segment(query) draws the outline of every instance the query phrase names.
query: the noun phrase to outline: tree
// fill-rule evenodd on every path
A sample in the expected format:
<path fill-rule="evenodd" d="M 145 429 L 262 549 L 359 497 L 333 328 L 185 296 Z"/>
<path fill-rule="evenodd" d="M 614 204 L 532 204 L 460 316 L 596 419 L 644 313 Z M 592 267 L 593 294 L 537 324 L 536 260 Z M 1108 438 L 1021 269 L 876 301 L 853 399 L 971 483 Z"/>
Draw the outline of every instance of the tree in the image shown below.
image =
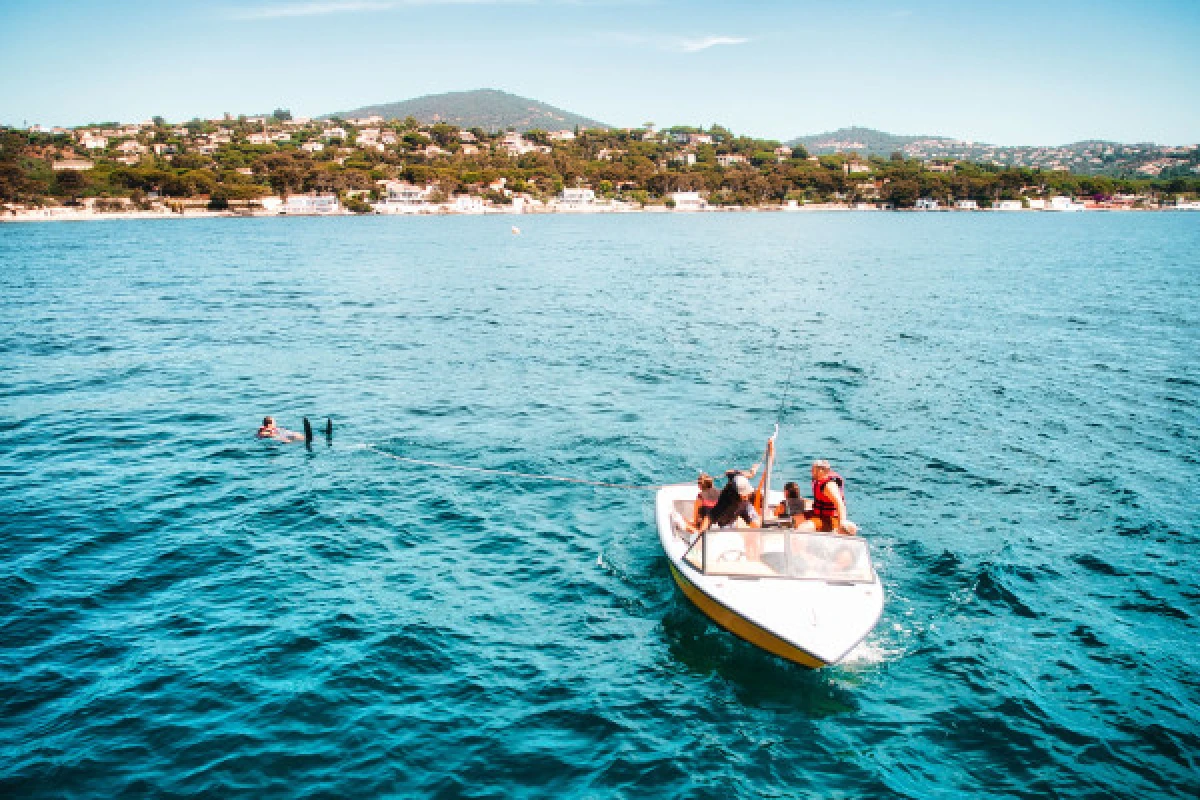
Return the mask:
<path fill-rule="evenodd" d="M 78 196 L 90 183 L 84 172 L 73 170 L 62 170 L 55 174 L 55 186 L 57 195 L 70 197 L 73 202 Z"/>
<path fill-rule="evenodd" d="M 293 119 L 293 116 L 289 109 L 277 108 L 272 114 L 273 118 L 279 121 L 289 121 Z"/>
<path fill-rule="evenodd" d="M 914 180 L 899 180 L 889 183 L 886 189 L 886 199 L 898 208 L 913 207 L 920 193 L 920 185 Z"/>

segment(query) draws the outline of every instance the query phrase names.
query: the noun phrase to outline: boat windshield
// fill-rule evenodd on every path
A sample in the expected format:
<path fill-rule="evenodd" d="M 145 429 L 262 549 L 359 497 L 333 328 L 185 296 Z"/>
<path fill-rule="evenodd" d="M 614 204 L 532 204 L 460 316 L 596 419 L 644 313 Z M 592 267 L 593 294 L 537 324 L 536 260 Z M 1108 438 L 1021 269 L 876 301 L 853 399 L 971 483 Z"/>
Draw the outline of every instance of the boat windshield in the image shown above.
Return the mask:
<path fill-rule="evenodd" d="M 804 579 L 852 583 L 873 582 L 874 575 L 867 543 L 862 537 L 835 534 L 801 533 L 786 529 L 759 529 L 708 530 L 687 554 L 688 562 L 706 574 Z"/>

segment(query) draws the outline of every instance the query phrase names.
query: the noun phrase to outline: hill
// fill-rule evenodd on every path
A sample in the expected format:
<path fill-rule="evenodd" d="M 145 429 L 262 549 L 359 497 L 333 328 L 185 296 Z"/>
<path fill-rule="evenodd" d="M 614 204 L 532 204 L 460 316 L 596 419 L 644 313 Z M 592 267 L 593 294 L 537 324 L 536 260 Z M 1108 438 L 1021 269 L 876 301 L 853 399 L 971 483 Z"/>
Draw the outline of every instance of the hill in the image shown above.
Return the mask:
<path fill-rule="evenodd" d="M 557 130 L 579 128 L 609 128 L 601 122 L 528 98 L 493 89 L 477 90 L 434 94 L 403 101 L 366 106 L 328 116 L 357 117 L 379 115 L 387 119 L 403 119 L 411 116 L 426 124 L 445 122 L 464 128 L 478 127 L 490 131 L 500 131 L 512 128 L 522 132 L 532 129 Z"/>
<path fill-rule="evenodd" d="M 798 137 L 788 143 L 793 146 L 800 144 L 813 155 L 856 152 L 861 156 L 888 157 L 897 151 L 907 158 L 925 161 L 969 161 L 997 167 L 1015 167 L 1119 177 L 1187 177 L 1200 171 L 1200 150 L 1195 146 L 1166 146 L 1149 143 L 1126 144 L 1101 140 L 1087 140 L 1062 145 L 1002 146 L 938 136 L 900 136 L 868 128 L 850 127 L 827 133 Z"/>
<path fill-rule="evenodd" d="M 799 137 L 788 142 L 788 146 L 802 145 L 812 154 L 826 154 L 838 152 L 856 152 L 863 156 L 888 156 L 894 152 L 903 150 L 906 146 L 919 141 L 941 140 L 943 137 L 897 135 L 873 129 L 855 126 L 840 129 L 831 132 Z"/>

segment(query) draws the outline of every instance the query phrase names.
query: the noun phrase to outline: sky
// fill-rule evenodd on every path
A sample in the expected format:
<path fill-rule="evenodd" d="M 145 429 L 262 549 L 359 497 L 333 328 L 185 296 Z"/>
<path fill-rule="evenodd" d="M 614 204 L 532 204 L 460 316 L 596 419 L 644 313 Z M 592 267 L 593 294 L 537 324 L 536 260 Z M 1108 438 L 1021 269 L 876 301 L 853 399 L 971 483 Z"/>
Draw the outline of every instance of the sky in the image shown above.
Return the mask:
<path fill-rule="evenodd" d="M 289 109 L 298 116 L 311 116 L 445 91 L 495 88 L 534 98 L 614 126 L 722 124 L 738 133 L 781 140 L 857 124 L 899 134 L 943 135 L 996 144 L 1059 144 L 1091 138 L 1187 145 L 1200 140 L 1200 0 L 909 1 L 861 0 L 715 2 L 708 0 L 15 0 L 0 0 L 0 124 L 76 125 L 102 121 L 140 121 L 158 114 L 172 121 Z"/>

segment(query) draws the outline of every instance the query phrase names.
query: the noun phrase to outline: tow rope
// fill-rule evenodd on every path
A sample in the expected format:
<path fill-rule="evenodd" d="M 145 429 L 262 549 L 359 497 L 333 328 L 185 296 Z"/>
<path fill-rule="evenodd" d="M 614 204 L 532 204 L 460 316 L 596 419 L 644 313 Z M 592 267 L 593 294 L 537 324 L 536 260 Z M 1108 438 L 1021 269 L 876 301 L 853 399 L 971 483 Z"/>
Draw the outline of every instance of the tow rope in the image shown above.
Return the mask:
<path fill-rule="evenodd" d="M 657 491 L 663 487 L 659 485 L 637 485 L 590 480 L 561 476 L 467 466 L 429 460 L 408 458 L 385 451 L 373 445 L 367 444 L 364 448 L 379 455 L 399 462 L 428 467 L 511 477 L 525 479 L 559 482 L 605 488 L 641 491 Z"/>

